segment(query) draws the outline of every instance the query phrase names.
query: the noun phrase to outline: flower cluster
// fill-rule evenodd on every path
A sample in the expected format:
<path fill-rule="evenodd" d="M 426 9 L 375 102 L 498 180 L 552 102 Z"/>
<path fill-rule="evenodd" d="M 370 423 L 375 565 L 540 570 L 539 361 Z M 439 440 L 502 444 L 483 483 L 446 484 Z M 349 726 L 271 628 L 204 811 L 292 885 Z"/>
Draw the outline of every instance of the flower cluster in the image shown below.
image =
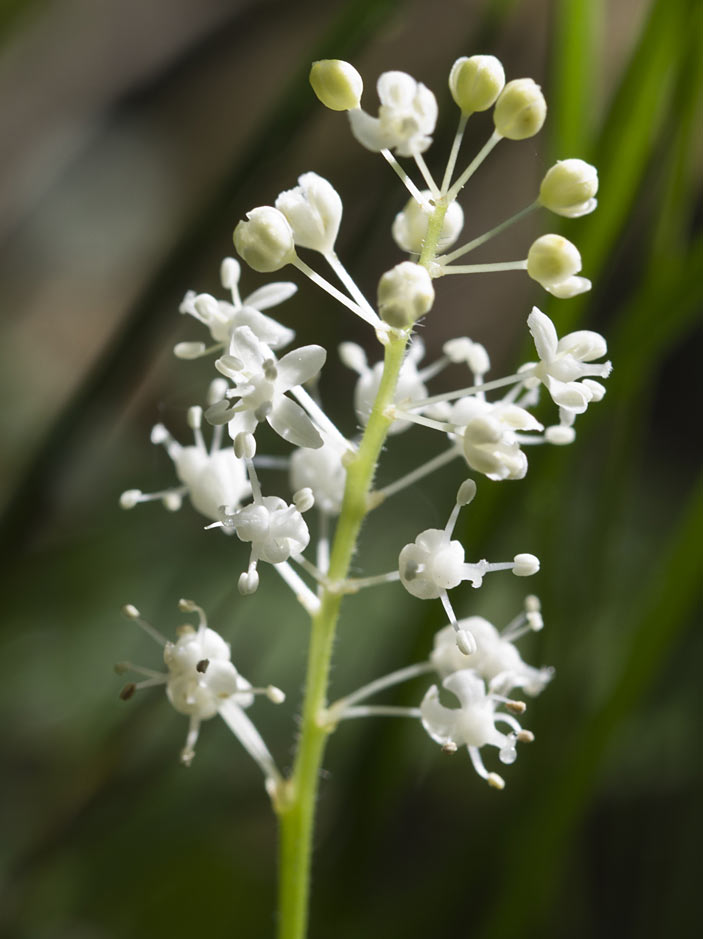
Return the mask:
<path fill-rule="evenodd" d="M 500 142 L 525 140 L 539 132 L 546 118 L 546 104 L 539 86 L 528 77 L 507 81 L 502 64 L 490 54 L 458 58 L 449 73 L 449 91 L 459 110 L 459 123 L 441 180 L 435 180 L 423 156 L 430 149 L 438 115 L 437 100 L 428 87 L 402 71 L 385 72 L 377 81 L 378 111 L 363 109 L 364 81 L 352 65 L 335 59 L 315 62 L 309 79 L 317 96 L 330 110 L 347 112 L 351 134 L 367 150 L 382 154 L 410 195 L 400 198 L 391 233 L 404 258 L 379 276 L 374 304 L 363 294 L 337 253 L 344 204 L 331 182 L 310 170 L 268 204 L 252 208 L 233 230 L 235 251 L 252 270 L 269 275 L 290 266 L 369 327 L 369 344 L 379 343 L 378 357 L 357 343 L 341 343 L 338 359 L 358 376 L 349 410 L 349 432 L 338 429 L 319 397 L 329 352 L 316 343 L 292 347 L 296 333 L 266 312 L 294 296 L 296 283 L 276 280 L 240 298 L 240 262 L 228 257 L 221 263 L 221 282 L 229 300 L 188 290 L 179 309 L 206 327 L 211 341 L 180 341 L 173 351 L 180 360 L 214 355 L 214 370 L 204 409 L 193 405 L 186 414 L 195 442 L 185 447 L 160 423 L 152 430 L 152 441 L 164 447 L 174 466 L 178 484 L 149 495 L 129 488 L 119 500 L 125 509 L 156 499 L 173 511 L 187 497 L 207 523 L 245 543 L 249 559 L 237 562 L 239 591 L 244 597 L 255 593 L 263 576 L 258 567 L 273 567 L 308 613 L 325 615 L 324 599 L 390 583 L 422 600 L 440 600 L 445 619 L 428 660 L 370 683 L 317 715 L 318 725 L 332 728 L 343 718 L 399 713 L 419 719 L 426 732 L 448 752 L 467 745 L 475 770 L 494 787 L 502 788 L 502 777 L 485 769 L 480 748 L 495 745 L 504 764 L 515 760 L 516 744 L 533 738 L 516 720 L 525 704 L 507 697 L 516 689 L 534 696 L 546 686 L 553 672 L 524 664 L 513 640 L 543 626 L 538 601 L 529 596 L 523 613 L 501 633 L 480 616 L 458 618 L 448 593 L 466 582 L 479 589 L 486 574 L 505 571 L 521 577 L 537 574 L 541 562 L 523 549 L 509 561 L 467 560 L 466 548 L 454 534 L 460 511 L 473 501 L 483 477 L 500 483 L 526 477 L 529 445 L 566 445 L 575 439 L 574 419 L 603 397 L 610 368 L 604 337 L 584 329 L 560 336 L 551 319 L 535 306 L 526 318 L 536 354 L 510 375 L 492 378 L 490 355 L 481 343 L 464 334 L 446 341 L 435 359 L 424 361 L 431 334 L 424 343 L 414 331 L 419 320 L 433 318 L 441 277 L 521 270 L 556 298 L 567 299 L 590 289 L 577 247 L 559 234 L 544 234 L 527 247 L 522 258 L 482 264 L 455 263 L 540 207 L 570 220 L 596 209 L 597 170 L 578 158 L 563 159 L 547 170 L 533 203 L 457 247 L 466 216 L 457 199 L 478 168 Z M 235 670 L 227 643 L 207 626 L 201 608 L 183 600 L 180 608 L 198 613 L 199 627 L 183 627 L 175 644 L 166 641 L 129 606 L 126 613 L 164 645 L 165 674 L 132 667 L 146 677 L 138 686 L 164 683 L 170 703 L 191 720 L 183 761 L 189 764 L 201 722 L 219 713 L 261 767 L 270 787 L 281 780 L 271 755 L 245 712 L 259 690 L 275 701 L 283 700 L 277 688 L 253 689 Z M 389 571 L 357 577 L 330 567 L 332 538 L 346 538 L 359 516 L 456 459 L 462 468 L 455 503 L 445 527 L 426 529 L 402 547 Z M 443 448 L 384 488 L 370 489 L 385 438 L 410 431 L 443 441 Z M 357 704 L 380 689 L 431 670 L 460 705 L 447 707 L 437 684 L 431 686 L 416 709 L 398 709 Z M 473 114 L 492 111 L 491 136 L 462 172 L 456 172 L 467 122 Z M 270 431 L 291 447 L 283 458 L 260 452 Z M 290 487 L 283 493 L 270 492 L 265 472 L 286 469 Z M 555 418 L 536 417 L 542 393 L 553 401 Z M 431 382 L 441 374 L 452 390 L 432 391 Z M 397 158 L 406 159 L 422 179 L 419 186 Z M 203 417 L 213 428 L 209 447 L 202 433 Z M 369 436 L 377 454 L 367 458 Z"/>

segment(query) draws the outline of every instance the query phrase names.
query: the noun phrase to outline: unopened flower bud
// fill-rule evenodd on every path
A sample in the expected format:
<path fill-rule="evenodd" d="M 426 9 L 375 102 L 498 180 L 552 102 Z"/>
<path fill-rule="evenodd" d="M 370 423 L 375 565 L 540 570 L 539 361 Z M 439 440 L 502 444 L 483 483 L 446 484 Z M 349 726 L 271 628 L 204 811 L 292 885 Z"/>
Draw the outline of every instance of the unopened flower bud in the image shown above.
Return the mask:
<path fill-rule="evenodd" d="M 522 553 L 514 556 L 514 565 L 512 571 L 516 576 L 531 576 L 538 572 L 540 568 L 540 564 L 539 560 L 535 555 L 527 553 Z"/>
<path fill-rule="evenodd" d="M 540 187 L 539 202 L 546 208 L 560 215 L 572 218 L 588 214 L 596 208 L 597 202 L 595 198 L 598 188 L 598 176 L 596 168 L 580 159 L 568 159 L 558 162 L 548 170 Z"/>
<path fill-rule="evenodd" d="M 575 440 L 576 434 L 572 427 L 560 424 L 547 427 L 545 431 L 545 438 L 548 443 L 561 446 L 570 444 Z"/>
<path fill-rule="evenodd" d="M 392 234 L 396 243 L 402 250 L 420 255 L 434 208 L 429 203 L 431 195 L 428 189 L 421 193 L 427 201 L 421 205 L 413 197 L 408 201 L 402 211 L 397 214 L 393 223 Z M 463 210 L 457 201 L 452 201 L 447 208 L 438 242 L 438 249 L 445 250 L 457 240 L 464 224 L 464 215 Z"/>
<path fill-rule="evenodd" d="M 127 510 L 134 508 L 141 500 L 142 494 L 141 490 L 135 489 L 124 491 L 120 496 L 119 503 L 121 508 Z"/>
<path fill-rule="evenodd" d="M 295 258 L 294 238 L 290 225 L 284 215 L 277 209 L 270 206 L 261 206 L 247 213 L 247 221 L 240 221 L 234 230 L 233 241 L 238 253 L 252 269 L 262 273 L 269 273 L 279 270 Z"/>
<path fill-rule="evenodd" d="M 394 327 L 403 328 L 411 325 L 430 310 L 434 301 L 434 289 L 427 269 L 418 264 L 407 261 L 397 265 L 381 277 L 378 288 L 378 305 L 379 313 L 386 323 Z"/>
<path fill-rule="evenodd" d="M 537 239 L 530 247 L 527 259 L 527 272 L 530 277 L 538 282 L 546 289 L 553 288 L 573 277 L 581 268 L 581 257 L 579 251 L 571 242 L 559 235 L 553 234 L 546 234 Z"/>
<path fill-rule="evenodd" d="M 514 140 L 526 139 L 538 133 L 544 122 L 546 115 L 546 103 L 539 86 L 531 79 L 526 78 L 512 81 L 506 84 L 496 102 L 494 113 L 495 130 L 503 137 Z"/>
<path fill-rule="evenodd" d="M 312 171 L 299 176 L 299 185 L 295 188 L 281 193 L 276 200 L 275 206 L 285 217 L 291 227 L 296 245 L 324 253 L 332 252 L 338 232 L 342 214 L 342 201 L 335 189 L 327 180 Z"/>
<path fill-rule="evenodd" d="M 315 61 L 310 70 L 309 81 L 318 99 L 329 109 L 337 111 L 346 111 L 359 107 L 363 88 L 363 81 L 358 71 L 349 62 L 333 59 Z"/>
<path fill-rule="evenodd" d="M 501 62 L 493 55 L 476 55 L 469 58 L 461 56 L 454 64 L 449 75 L 449 89 L 454 100 L 464 115 L 486 110 L 494 104 L 505 84 L 505 74 Z"/>

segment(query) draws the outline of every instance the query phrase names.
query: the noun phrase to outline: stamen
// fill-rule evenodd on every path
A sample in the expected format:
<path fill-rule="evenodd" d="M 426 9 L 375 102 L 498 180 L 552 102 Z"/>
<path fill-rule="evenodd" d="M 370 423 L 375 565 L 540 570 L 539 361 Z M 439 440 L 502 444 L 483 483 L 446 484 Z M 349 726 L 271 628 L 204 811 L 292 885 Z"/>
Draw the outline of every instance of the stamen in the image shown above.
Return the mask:
<path fill-rule="evenodd" d="M 207 618 L 204 610 L 192 600 L 181 598 L 178 603 L 178 607 L 181 612 L 195 612 L 198 616 L 199 621 L 198 626 L 202 629 L 207 626 Z"/>
<path fill-rule="evenodd" d="M 122 607 L 122 613 L 129 619 L 135 622 L 152 638 L 161 645 L 165 646 L 168 642 L 165 636 L 161 633 L 147 621 L 143 619 L 138 609 L 131 604 L 127 604 Z"/>

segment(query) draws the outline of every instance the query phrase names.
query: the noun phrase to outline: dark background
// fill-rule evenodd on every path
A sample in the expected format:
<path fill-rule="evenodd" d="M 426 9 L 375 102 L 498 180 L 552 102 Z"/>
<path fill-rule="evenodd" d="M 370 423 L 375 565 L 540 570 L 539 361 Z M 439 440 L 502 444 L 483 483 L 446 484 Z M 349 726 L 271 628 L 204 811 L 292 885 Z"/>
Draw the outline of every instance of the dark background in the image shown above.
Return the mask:
<path fill-rule="evenodd" d="M 174 361 L 171 346 L 202 332 L 176 312 L 186 288 L 220 293 L 217 276 L 235 221 L 312 169 L 332 180 L 346 203 L 338 250 L 368 294 L 398 256 L 388 229 L 405 196 L 387 165 L 352 141 L 344 117 L 322 109 L 306 85 L 309 62 L 320 57 L 348 57 L 364 75 L 369 110 L 379 72 L 404 68 L 437 93 L 441 116 L 428 164 L 439 171 L 457 120 L 445 84 L 456 56 L 488 51 L 502 58 L 509 78 L 529 75 L 542 84 L 550 109 L 543 133 L 525 143 L 502 143 L 465 192 L 466 234 L 479 234 L 528 202 L 553 159 L 580 156 L 600 167 L 598 212 L 576 222 L 535 214 L 476 254 L 488 261 L 521 257 L 537 234 L 561 230 L 579 246 L 595 290 L 585 298 L 554 302 L 522 273 L 445 279 L 422 334 L 432 359 L 449 336 L 467 334 L 488 346 L 497 376 L 527 356 L 525 322 L 532 302 L 554 316 L 560 334 L 582 325 L 605 332 L 615 366 L 605 398 L 578 421 L 575 446 L 531 450 L 529 476 L 519 483 L 479 483 L 479 495 L 460 523 L 468 557 L 508 558 L 522 550 L 540 555 L 543 572 L 528 585 L 542 596 L 546 629 L 522 645 L 528 661 L 556 666 L 557 678 L 525 716 L 538 739 L 506 773 L 507 790 L 493 793 L 474 775 L 466 754 L 444 757 L 415 722 L 351 722 L 330 740 L 319 806 L 310 937 L 635 937 L 693 936 L 700 838 L 700 633 L 694 621 L 700 581 L 700 499 L 694 489 L 700 418 L 700 348 L 691 332 L 701 305 L 701 123 L 700 4 L 683 0 L 509 2 L 365 0 L 290 2 L 37 0 L 0 6 L 0 389 L 2 393 L 2 753 L 0 934 L 21 939 L 116 939 L 271 936 L 274 926 L 276 832 L 257 772 L 217 720 L 204 727 L 196 760 L 188 773 L 176 761 L 187 728 L 156 689 L 123 705 L 111 664 L 126 657 L 158 668 L 158 649 L 119 616 L 121 603 L 132 601 L 169 635 L 181 619 L 174 605 L 181 594 L 198 599 L 233 646 L 233 660 L 250 681 L 280 684 L 290 697 L 280 710 L 259 702 L 256 719 L 282 766 L 290 761 L 305 658 L 307 621 L 269 570 L 256 597 L 242 601 L 235 589 L 246 551 L 202 526 L 189 505 L 173 516 L 150 504 L 122 514 L 116 500 L 125 488 L 159 489 L 173 480 L 169 460 L 147 442 L 151 424 L 162 419 L 185 441 L 184 409 L 200 399 L 212 365 Z M 365 593 L 345 606 L 333 677 L 335 696 L 426 655 L 442 611 L 391 587 Z M 453 465 L 380 510 L 365 531 L 358 569 L 382 571 L 421 528 L 443 525 L 462 470 Z M 352 433 L 351 378 L 332 351 L 344 338 L 366 341 L 364 328 L 305 283 L 279 314 L 306 341 L 331 349 L 320 390 L 345 432 Z M 521 582 L 496 574 L 478 594 L 456 592 L 459 610 L 505 624 L 522 604 Z M 392 480 L 443 444 L 419 430 L 391 441 L 381 479 Z M 489 116 L 471 120 L 464 153 L 474 153 L 491 132 Z M 389 703 L 416 704 L 427 683 L 417 682 L 385 696 Z M 264 280 L 245 270 L 245 295 Z"/>

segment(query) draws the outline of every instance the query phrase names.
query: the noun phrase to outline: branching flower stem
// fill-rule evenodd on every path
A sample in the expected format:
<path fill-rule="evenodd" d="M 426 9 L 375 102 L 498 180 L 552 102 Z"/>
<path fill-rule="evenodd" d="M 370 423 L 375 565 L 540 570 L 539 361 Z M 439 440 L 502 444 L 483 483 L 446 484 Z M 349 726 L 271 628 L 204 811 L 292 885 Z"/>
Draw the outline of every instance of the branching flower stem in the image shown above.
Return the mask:
<path fill-rule="evenodd" d="M 273 800 L 280 824 L 280 867 L 278 939 L 304 939 L 307 927 L 312 838 L 319 777 L 326 741 L 333 728 L 325 721 L 331 656 L 343 595 L 324 588 L 320 596 L 320 610 L 312 619 L 312 623 L 300 734 L 293 770 L 289 778 L 280 782 L 273 793 Z M 344 581 L 347 577 L 362 525 L 369 508 L 369 495 L 377 465 L 392 419 L 387 413 L 394 397 L 400 371 L 411 330 L 393 330 L 384 351 L 384 370 L 373 408 L 357 453 L 349 460 L 344 498 L 333 542 L 328 575 L 331 583 Z M 442 198 L 436 206 L 431 218 L 419 263 L 427 267 L 434 260 L 448 202 Z"/>

